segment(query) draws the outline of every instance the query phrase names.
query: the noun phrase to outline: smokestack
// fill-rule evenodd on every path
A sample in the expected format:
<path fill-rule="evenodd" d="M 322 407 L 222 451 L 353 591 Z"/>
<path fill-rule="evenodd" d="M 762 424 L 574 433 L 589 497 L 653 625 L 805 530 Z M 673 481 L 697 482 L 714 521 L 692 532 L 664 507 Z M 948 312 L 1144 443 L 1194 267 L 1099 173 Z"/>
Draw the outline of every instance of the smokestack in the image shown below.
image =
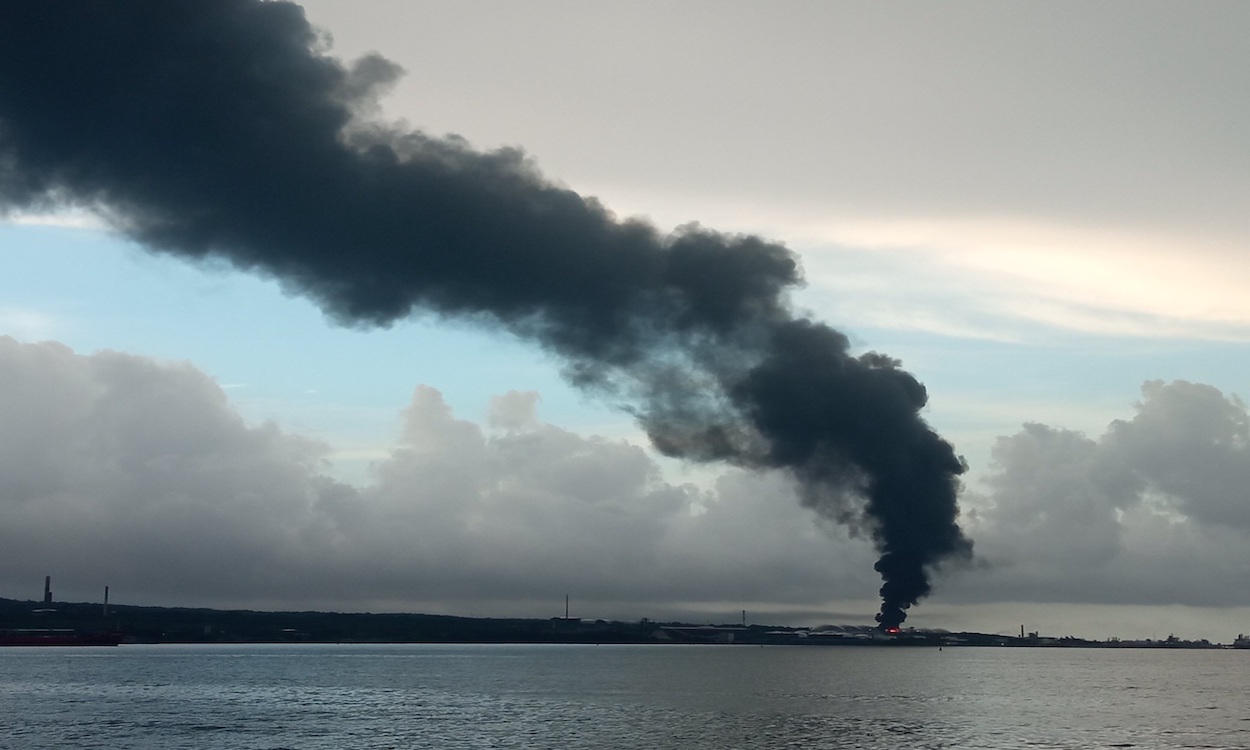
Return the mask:
<path fill-rule="evenodd" d="M 958 527 L 956 497 L 963 461 L 918 415 L 928 399 L 924 387 L 895 360 L 876 353 L 853 355 L 845 335 L 792 309 L 788 294 L 803 283 L 797 257 L 782 245 L 754 236 L 728 235 L 691 225 L 666 234 L 638 219 L 620 220 L 599 203 L 548 181 L 518 149 L 476 152 L 459 139 L 441 139 L 360 119 L 402 71 L 376 54 L 346 65 L 329 56 L 299 7 L 288 2 L 131 0 L 106 2 L 0 2 L 0 210 L 46 209 L 61 204 L 95 208 L 116 231 L 154 251 L 194 260 L 215 259 L 280 280 L 285 290 L 308 297 L 341 325 L 385 327 L 418 311 L 471 320 L 528 339 L 560 359 L 570 383 L 625 407 L 666 456 L 786 473 L 795 480 L 803 504 L 871 538 L 880 553 L 881 626 L 898 626 L 909 607 L 930 592 L 929 572 L 946 560 L 971 557 L 971 543 Z"/>
<path fill-rule="evenodd" d="M 104 588 L 103 614 L 104 618 L 108 616 L 109 594 L 109 587 L 106 585 Z"/>
<path fill-rule="evenodd" d="M 45 585 L 43 602 L 45 606 L 51 605 L 52 601 L 52 594 L 50 582 L 50 575 L 45 577 Z"/>

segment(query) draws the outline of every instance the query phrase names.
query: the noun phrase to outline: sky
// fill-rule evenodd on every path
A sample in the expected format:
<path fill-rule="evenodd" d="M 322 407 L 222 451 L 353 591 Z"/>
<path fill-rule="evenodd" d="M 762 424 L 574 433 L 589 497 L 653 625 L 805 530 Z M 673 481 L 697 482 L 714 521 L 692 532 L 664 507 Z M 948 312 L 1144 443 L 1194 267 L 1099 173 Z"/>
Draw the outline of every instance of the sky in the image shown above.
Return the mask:
<path fill-rule="evenodd" d="M 365 116 L 404 130 L 462 138 L 476 151 L 520 147 L 548 180 L 598 200 L 618 217 L 643 216 L 663 233 L 692 222 L 721 232 L 758 234 L 795 252 L 806 280 L 791 304 L 845 333 L 854 353 L 880 351 L 898 359 L 929 391 L 922 417 L 964 457 L 959 524 L 975 545 L 972 560 L 946 563 L 906 622 L 921 627 L 1127 638 L 1179 636 L 1224 642 L 1249 629 L 1250 419 L 1244 402 L 1250 328 L 1248 229 L 1248 53 L 1240 39 L 1250 8 L 1238 3 L 786 3 L 462 3 L 311 0 L 303 6 L 333 55 L 349 61 L 375 51 L 404 69 Z M 60 599 L 96 600 L 108 584 L 117 603 L 547 617 L 561 615 L 568 594 L 573 616 L 738 621 L 800 624 L 872 622 L 879 584 L 871 539 L 808 504 L 787 474 L 662 457 L 620 402 L 568 385 L 565 358 L 491 321 L 419 310 L 377 326 L 328 314 L 316 298 L 271 274 L 155 253 L 90 206 L 11 210 L 0 229 L 0 597 L 37 598 L 48 573 Z"/>

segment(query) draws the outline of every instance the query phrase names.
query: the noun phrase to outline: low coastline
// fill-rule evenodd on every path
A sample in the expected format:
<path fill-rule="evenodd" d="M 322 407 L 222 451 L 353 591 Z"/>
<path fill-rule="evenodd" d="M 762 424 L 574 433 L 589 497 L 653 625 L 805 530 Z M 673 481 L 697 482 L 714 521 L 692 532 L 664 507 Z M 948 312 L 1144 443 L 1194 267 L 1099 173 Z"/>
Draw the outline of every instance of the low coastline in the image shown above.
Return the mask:
<path fill-rule="evenodd" d="M 88 633 L 121 632 L 121 643 L 582 643 L 786 645 L 821 647 L 973 647 L 1221 649 L 1234 645 L 1179 639 L 1171 635 L 1166 639 L 1092 641 L 1069 636 L 1047 637 L 1033 632 L 1022 636 L 905 628 L 897 634 L 884 634 L 868 626 L 828 626 L 814 629 L 782 626 L 636 621 L 629 622 L 567 618 L 480 618 L 425 614 L 228 610 L 110 605 L 106 614 L 99 603 L 44 603 L 0 598 L 0 633 L 37 630 Z"/>

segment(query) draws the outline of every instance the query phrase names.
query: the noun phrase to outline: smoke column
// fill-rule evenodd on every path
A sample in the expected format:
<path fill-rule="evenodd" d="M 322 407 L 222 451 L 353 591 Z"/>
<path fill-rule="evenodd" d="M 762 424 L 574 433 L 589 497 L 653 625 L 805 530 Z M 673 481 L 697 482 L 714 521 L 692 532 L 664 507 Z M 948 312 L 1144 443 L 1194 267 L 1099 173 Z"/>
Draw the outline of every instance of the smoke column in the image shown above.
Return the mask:
<path fill-rule="evenodd" d="M 897 362 L 877 354 L 852 356 L 843 334 L 793 313 L 786 295 L 802 281 L 796 257 L 783 246 L 751 236 L 731 236 L 691 226 L 666 235 L 641 220 L 619 220 L 598 202 L 552 184 L 516 149 L 478 153 L 456 138 L 436 138 L 363 118 L 400 69 L 377 55 L 343 65 L 295 4 L 249 0 L 10 0 L 0 4 L 0 211 L 90 208 L 119 232 L 155 251 L 192 259 L 217 259 L 279 280 L 288 292 L 307 295 L 341 325 L 382 326 L 416 313 L 467 319 L 530 339 L 559 357 L 570 382 L 629 410 L 667 456 L 786 471 L 797 480 L 804 503 L 872 538 L 881 554 L 881 626 L 895 626 L 929 589 L 928 572 L 942 561 L 970 556 L 972 547 L 957 525 L 956 495 L 964 463 L 919 416 L 927 392 Z"/>

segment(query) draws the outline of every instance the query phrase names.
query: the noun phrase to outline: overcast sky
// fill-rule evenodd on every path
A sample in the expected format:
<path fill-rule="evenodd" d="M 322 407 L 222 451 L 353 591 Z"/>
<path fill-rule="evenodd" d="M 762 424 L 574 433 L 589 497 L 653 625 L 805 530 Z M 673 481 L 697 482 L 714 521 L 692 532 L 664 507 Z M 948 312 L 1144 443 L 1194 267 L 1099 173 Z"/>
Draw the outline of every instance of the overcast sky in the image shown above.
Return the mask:
<path fill-rule="evenodd" d="M 522 147 L 549 178 L 666 230 L 691 221 L 728 232 L 756 232 L 798 251 L 808 283 L 794 302 L 848 334 L 855 350 L 892 354 L 930 389 L 925 417 L 968 461 L 960 522 L 976 544 L 973 564 L 946 570 L 908 624 L 1016 633 L 1021 625 L 1058 635 L 1207 638 L 1224 641 L 1250 629 L 1250 417 L 1243 402 L 1250 322 L 1248 107 L 1250 7 L 1239 3 L 682 3 L 447 3 L 319 0 L 303 4 L 345 60 L 376 51 L 406 70 L 373 116 L 438 136 L 456 133 L 476 148 Z M 484 615 L 559 616 L 568 593 L 576 616 L 734 621 L 744 607 L 759 622 L 870 622 L 878 601 L 872 544 L 802 506 L 786 477 L 680 464 L 657 456 L 629 416 L 568 387 L 552 357 L 502 332 L 422 316 L 382 329 L 344 327 L 263 277 L 151 255 L 84 212 L 11 216 L 0 226 L 0 597 L 36 598 L 48 573 L 61 599 L 95 599 L 107 583 L 120 603 L 412 611 Z"/>

